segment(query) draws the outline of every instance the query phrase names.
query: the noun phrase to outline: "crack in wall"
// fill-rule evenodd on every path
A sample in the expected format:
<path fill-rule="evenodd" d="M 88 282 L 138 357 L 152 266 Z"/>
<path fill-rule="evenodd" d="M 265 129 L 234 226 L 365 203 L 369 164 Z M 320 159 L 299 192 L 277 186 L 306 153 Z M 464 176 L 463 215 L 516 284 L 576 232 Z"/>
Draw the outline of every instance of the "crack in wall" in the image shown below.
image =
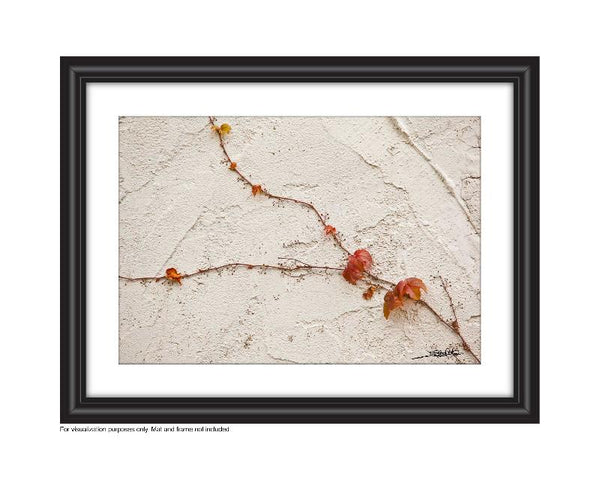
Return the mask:
<path fill-rule="evenodd" d="M 129 195 L 140 191 L 148 185 L 153 181 L 155 180 L 155 176 L 156 176 L 158 172 L 151 172 L 151 177 L 139 187 L 135 189 L 128 191 L 126 191 L 120 199 L 118 204 L 121 204 Z M 162 169 L 158 170 L 161 171 Z"/>
<path fill-rule="evenodd" d="M 294 364 L 301 364 L 301 362 L 299 362 L 285 358 L 281 357 L 278 357 L 272 354 L 268 351 L 265 351 L 266 355 L 273 360 L 280 362 Z M 304 361 L 303 364 L 305 363 Z"/>
<path fill-rule="evenodd" d="M 469 223 L 475 232 L 478 234 L 480 233 L 473 219 L 469 210 L 461 196 L 457 192 L 453 182 L 423 149 L 416 144 L 408 132 L 408 131 L 396 117 L 388 117 L 393 127 L 417 153 L 423 158 L 436 174 L 448 191 L 458 204 L 464 213 Z"/>
<path fill-rule="evenodd" d="M 369 162 L 361 153 L 351 146 L 340 140 L 328 130 L 324 123 L 321 121 L 324 130 L 331 139 L 354 154 L 362 161 L 370 167 L 378 170 L 377 177 L 386 185 L 392 187 L 401 192 L 405 195 L 404 202 L 408 207 L 420 229 L 425 233 L 430 240 L 441 246 L 442 250 L 459 265 L 462 270 L 467 273 L 467 268 L 461 264 L 456 254 L 443 242 L 438 238 L 433 236 L 429 230 L 431 224 L 423 219 L 416 211 L 410 199 L 407 189 L 394 183 L 386 178 L 382 169 L 379 165 Z M 477 235 L 480 233 L 470 215 L 470 211 L 467 206 L 461 203 L 462 198 L 458 195 L 451 184 L 452 182 L 441 170 L 437 171 L 437 167 L 423 150 L 416 145 L 398 121 L 397 127 L 395 124 L 395 129 L 401 132 L 408 142 L 432 167 L 441 178 L 448 191 L 460 205 L 468 220 Z M 391 213 L 386 215 L 375 224 L 370 226 L 357 229 L 354 238 L 354 242 L 359 243 L 360 237 L 358 233 L 364 233 L 369 230 L 376 227 L 390 217 L 395 218 L 400 215 L 397 213 Z M 390 120 L 397 121 L 394 117 L 389 117 Z"/>
<path fill-rule="evenodd" d="M 185 233 L 177 243 L 171 252 L 169 256 L 155 275 L 156 276 L 162 275 L 165 270 L 165 268 L 171 260 L 181 245 L 186 239 L 189 234 L 194 231 L 197 226 L 200 222 L 204 213 L 203 211 L 196 219 L 192 225 Z"/>
<path fill-rule="evenodd" d="M 188 136 L 192 135 L 196 138 L 211 124 L 207 123 L 204 127 L 195 132 L 185 132 L 178 136 L 177 141 L 178 146 L 171 150 L 171 153 L 167 154 L 165 159 L 159 162 L 157 168 L 151 171 L 151 177 L 139 187 L 132 190 L 126 191 L 124 193 L 119 200 L 119 205 L 131 194 L 139 192 L 154 181 L 158 175 L 160 173 L 170 167 L 179 154 L 187 148 L 191 146 L 191 144 L 180 142 L 180 139 L 184 136 L 188 135 Z M 121 123 L 126 117 L 119 117 L 119 123 L 121 129 Z"/>
<path fill-rule="evenodd" d="M 381 167 L 374 163 L 369 162 L 363 155 L 351 146 L 340 140 L 335 136 L 331 133 L 321 119 L 321 124 L 326 134 L 338 144 L 353 152 L 357 157 L 367 165 L 372 168 L 378 169 L 381 173 Z M 380 173 L 380 179 L 382 176 Z"/>

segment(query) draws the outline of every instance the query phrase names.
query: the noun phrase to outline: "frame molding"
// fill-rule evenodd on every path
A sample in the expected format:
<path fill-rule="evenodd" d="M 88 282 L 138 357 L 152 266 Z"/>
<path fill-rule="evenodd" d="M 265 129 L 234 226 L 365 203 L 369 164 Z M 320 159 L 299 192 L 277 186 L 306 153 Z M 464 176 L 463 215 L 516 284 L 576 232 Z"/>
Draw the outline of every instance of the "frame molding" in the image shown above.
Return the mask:
<path fill-rule="evenodd" d="M 61 300 L 60 422 L 65 423 L 539 423 L 539 57 L 61 57 Z M 88 82 L 506 82 L 514 86 L 514 393 L 512 398 L 377 398 L 317 398 L 180 398 L 176 397 L 98 398 L 88 397 L 86 392 L 86 88 Z"/>

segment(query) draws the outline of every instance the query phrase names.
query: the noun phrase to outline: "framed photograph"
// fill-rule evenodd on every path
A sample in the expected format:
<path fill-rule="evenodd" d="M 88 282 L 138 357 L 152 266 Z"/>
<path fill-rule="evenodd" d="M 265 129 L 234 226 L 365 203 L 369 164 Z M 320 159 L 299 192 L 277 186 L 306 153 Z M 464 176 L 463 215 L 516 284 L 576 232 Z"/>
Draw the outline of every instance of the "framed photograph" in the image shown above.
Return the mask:
<path fill-rule="evenodd" d="M 61 423 L 537 423 L 539 418 L 539 58 L 528 57 L 62 57 L 61 66 Z"/>

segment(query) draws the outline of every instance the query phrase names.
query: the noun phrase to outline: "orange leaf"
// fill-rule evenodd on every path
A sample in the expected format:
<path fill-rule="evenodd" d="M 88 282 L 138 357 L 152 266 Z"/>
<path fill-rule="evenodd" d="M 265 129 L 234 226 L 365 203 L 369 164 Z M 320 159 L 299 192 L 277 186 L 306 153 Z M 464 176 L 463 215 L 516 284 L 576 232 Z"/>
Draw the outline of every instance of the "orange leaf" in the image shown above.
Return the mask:
<path fill-rule="evenodd" d="M 237 163 L 235 162 L 231 162 L 229 168 L 231 170 L 236 170 L 237 167 Z"/>
<path fill-rule="evenodd" d="M 387 302 L 384 302 L 383 311 L 385 319 L 388 319 L 391 311 L 389 306 Z"/>
<path fill-rule="evenodd" d="M 411 277 L 406 279 L 399 282 L 395 288 L 397 293 L 401 297 L 406 295 L 415 300 L 420 300 L 421 294 L 421 290 L 428 291 L 423 281 L 415 277 Z"/>
<path fill-rule="evenodd" d="M 332 234 L 330 235 L 335 235 L 336 233 L 336 228 L 330 225 L 326 225 L 324 230 L 326 235 Z"/>
<path fill-rule="evenodd" d="M 349 283 L 354 284 L 359 280 L 363 278 L 363 273 L 372 267 L 372 258 L 368 251 L 363 249 L 356 250 L 354 254 L 349 256 L 347 265 L 343 272 L 343 276 Z"/>
<path fill-rule="evenodd" d="M 421 290 L 428 291 L 425 285 L 420 279 L 413 277 L 400 281 L 395 288 L 387 292 L 384 298 L 384 305 L 383 310 L 385 318 L 387 319 L 393 310 L 403 306 L 403 300 L 405 295 L 414 300 L 420 300 L 421 294 Z"/>
<path fill-rule="evenodd" d="M 398 296 L 395 290 L 392 290 L 387 292 L 384 298 L 384 317 L 387 319 L 392 311 L 402 306 L 403 304 L 403 300 L 401 296 Z"/>
<path fill-rule="evenodd" d="M 170 280 L 179 283 L 181 286 L 181 280 L 182 276 L 179 274 L 175 268 L 168 268 L 166 271 L 166 277 Z"/>
<path fill-rule="evenodd" d="M 363 293 L 363 298 L 367 300 L 370 300 L 376 290 L 376 287 L 372 285 Z"/>
<path fill-rule="evenodd" d="M 252 185 L 252 195 L 254 196 L 258 194 L 262 193 L 263 189 L 262 189 L 261 185 Z"/>

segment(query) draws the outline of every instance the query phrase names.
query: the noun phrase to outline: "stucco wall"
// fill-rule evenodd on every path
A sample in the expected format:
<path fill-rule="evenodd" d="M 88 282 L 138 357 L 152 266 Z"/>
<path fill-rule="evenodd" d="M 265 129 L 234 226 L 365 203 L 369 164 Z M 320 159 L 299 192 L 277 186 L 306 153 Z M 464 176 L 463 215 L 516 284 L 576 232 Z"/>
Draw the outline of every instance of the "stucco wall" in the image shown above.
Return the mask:
<path fill-rule="evenodd" d="M 436 275 L 447 279 L 462 333 L 474 352 L 480 356 L 480 122 L 478 117 L 317 118 L 313 117 L 218 117 L 233 127 L 226 139 L 227 150 L 245 176 L 275 193 L 309 201 L 328 214 L 328 221 L 337 228 L 349 249 L 368 248 L 374 259 L 374 273 L 395 281 L 411 276 L 422 278 L 430 289 L 424 298 L 451 323 L 452 307 Z M 186 278 L 182 283 L 120 280 L 120 363 L 419 363 L 474 362 L 463 350 L 455 335 L 423 307 L 413 304 L 385 320 L 382 313 L 383 291 L 378 291 L 371 300 L 362 299 L 363 288 L 349 284 L 338 273 L 294 273 L 240 269 Z M 120 145 L 120 274 L 127 277 L 162 276 L 168 266 L 185 273 L 230 262 L 290 264 L 286 256 L 317 265 L 344 266 L 347 257 L 323 231 L 313 212 L 296 204 L 282 204 L 251 193 L 223 163 L 223 153 L 206 117 L 122 117 L 119 121 Z M 456 345 L 462 355 L 414 359 L 434 349 L 444 349 Z"/>

